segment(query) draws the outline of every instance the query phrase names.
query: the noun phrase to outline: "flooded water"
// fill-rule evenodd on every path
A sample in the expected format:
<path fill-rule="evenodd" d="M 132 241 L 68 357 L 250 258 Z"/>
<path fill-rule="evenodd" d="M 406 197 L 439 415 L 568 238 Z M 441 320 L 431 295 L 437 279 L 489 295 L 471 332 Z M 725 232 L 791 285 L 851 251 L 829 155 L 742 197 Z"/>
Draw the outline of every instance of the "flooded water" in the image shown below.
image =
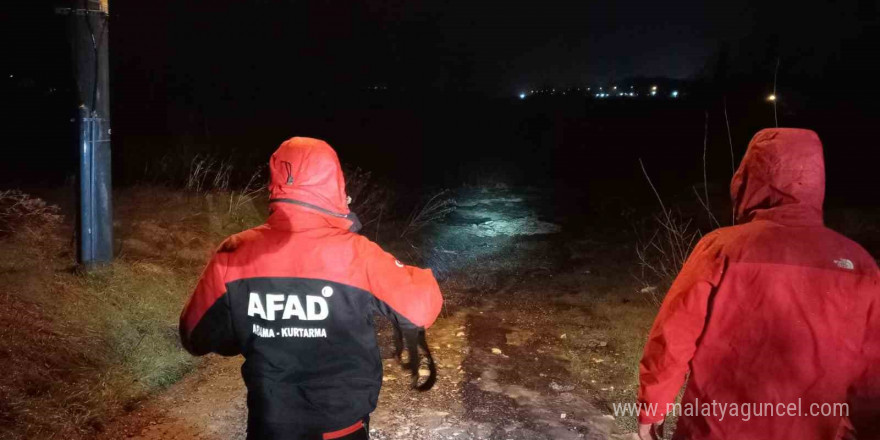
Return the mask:
<path fill-rule="evenodd" d="M 528 262 L 529 251 L 557 238 L 563 229 L 560 223 L 554 221 L 552 211 L 548 206 L 548 191 L 531 188 L 520 189 L 502 188 L 464 188 L 455 191 L 456 209 L 441 222 L 424 231 L 424 236 L 434 250 L 428 265 L 440 274 L 461 269 L 477 269 L 488 271 L 504 267 L 509 268 Z"/>
<path fill-rule="evenodd" d="M 540 190 L 512 190 L 505 188 L 498 189 L 461 189 L 456 195 L 457 209 L 444 223 L 454 229 L 457 225 L 466 227 L 455 232 L 481 237 L 494 237 L 503 236 L 507 237 L 556 233 L 560 231 L 560 226 L 551 222 L 542 220 L 539 210 L 541 200 L 544 195 Z"/>

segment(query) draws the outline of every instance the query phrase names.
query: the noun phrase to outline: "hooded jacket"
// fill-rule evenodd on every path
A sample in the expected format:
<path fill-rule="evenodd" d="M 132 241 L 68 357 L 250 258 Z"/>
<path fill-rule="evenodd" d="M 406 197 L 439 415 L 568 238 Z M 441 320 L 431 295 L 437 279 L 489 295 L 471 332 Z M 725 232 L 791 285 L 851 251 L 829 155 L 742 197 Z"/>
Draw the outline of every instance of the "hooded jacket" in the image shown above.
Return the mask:
<path fill-rule="evenodd" d="M 378 311 L 403 328 L 428 328 L 438 316 L 443 299 L 431 271 L 404 265 L 366 238 L 350 230 L 359 225 L 347 205 L 344 177 L 335 151 L 321 140 L 297 137 L 284 142 L 270 159 L 270 216 L 265 224 L 227 238 L 209 262 L 180 318 L 180 335 L 184 347 L 195 356 L 212 352 L 224 355 L 244 355 L 242 374 L 248 390 L 248 438 L 275 439 L 321 438 L 320 433 L 348 428 L 375 409 L 382 380 L 382 366 L 371 317 Z"/>
<path fill-rule="evenodd" d="M 880 423 L 878 369 L 880 365 L 880 274 L 873 258 L 859 245 L 823 226 L 822 208 L 825 182 L 822 146 L 814 131 L 795 129 L 769 129 L 756 133 L 731 184 L 737 225 L 713 231 L 697 244 L 666 296 L 648 337 L 640 367 L 640 423 L 653 423 L 663 419 L 690 372 L 674 439 L 835 439 L 850 428 L 847 414 L 859 431 L 859 438 L 874 438 L 867 432 Z M 845 404 L 849 407 L 834 409 L 834 404 Z"/>

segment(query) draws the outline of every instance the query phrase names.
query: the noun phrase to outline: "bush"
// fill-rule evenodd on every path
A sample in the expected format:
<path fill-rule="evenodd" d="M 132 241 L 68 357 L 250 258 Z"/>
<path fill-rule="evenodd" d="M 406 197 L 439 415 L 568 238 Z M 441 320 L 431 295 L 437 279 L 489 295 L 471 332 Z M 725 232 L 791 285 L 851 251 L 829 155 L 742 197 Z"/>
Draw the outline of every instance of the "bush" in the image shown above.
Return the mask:
<path fill-rule="evenodd" d="M 400 235 L 402 237 L 419 230 L 430 224 L 442 221 L 445 217 L 456 209 L 456 201 L 452 198 L 449 190 L 444 189 L 438 192 L 429 198 L 423 204 L 416 206 L 406 221 Z"/>
<path fill-rule="evenodd" d="M 211 156 L 205 155 L 196 155 L 191 161 L 185 188 L 190 191 L 198 193 L 213 191 L 227 191 L 229 188 L 232 166 L 229 160 L 219 160 Z"/>
<path fill-rule="evenodd" d="M 641 269 L 640 280 L 643 286 L 640 292 L 646 295 L 649 301 L 659 307 L 663 300 L 665 292 L 674 280 L 696 244 L 701 234 L 692 224 L 692 219 L 687 219 L 678 211 L 667 209 L 659 193 L 650 178 L 641 160 L 640 164 L 645 177 L 660 204 L 660 213 L 654 216 L 648 229 L 651 233 L 647 237 L 638 240 L 636 246 L 636 252 Z M 694 188 L 697 199 L 712 221 L 717 225 L 717 221 L 709 208 L 708 201 L 701 198 L 699 192 Z"/>
<path fill-rule="evenodd" d="M 643 286 L 641 290 L 648 298 L 650 302 L 658 306 L 662 303 L 663 293 L 672 283 L 700 237 L 699 231 L 692 227 L 691 220 L 686 220 L 679 214 L 675 212 L 669 212 L 664 209 L 662 216 L 655 216 L 652 220 L 653 230 L 647 238 L 639 239 L 636 245 L 636 252 L 641 270 L 639 278 Z"/>
<path fill-rule="evenodd" d="M 395 197 L 394 191 L 388 186 L 377 183 L 372 177 L 371 172 L 365 171 L 358 167 L 345 166 L 344 172 L 346 183 L 346 192 L 351 199 L 349 208 L 357 214 L 363 226 L 369 225 L 375 222 L 380 222 L 383 216 L 390 217 Z"/>
<path fill-rule="evenodd" d="M 31 238 L 40 238 L 45 236 L 46 232 L 60 225 L 63 218 L 58 207 L 50 204 L 39 198 L 31 196 L 18 190 L 0 191 L 0 237 L 16 234 L 24 234 Z"/>

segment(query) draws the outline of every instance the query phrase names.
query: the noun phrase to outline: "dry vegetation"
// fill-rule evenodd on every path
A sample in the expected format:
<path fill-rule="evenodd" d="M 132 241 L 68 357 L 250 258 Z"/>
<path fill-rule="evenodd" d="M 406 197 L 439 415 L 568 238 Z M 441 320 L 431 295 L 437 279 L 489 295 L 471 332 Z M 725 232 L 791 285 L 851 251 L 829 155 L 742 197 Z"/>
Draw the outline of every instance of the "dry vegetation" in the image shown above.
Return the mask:
<path fill-rule="evenodd" d="M 195 367 L 197 361 L 179 347 L 176 318 L 214 245 L 226 236 L 261 222 L 265 216 L 265 169 L 261 169 L 230 190 L 232 168 L 225 162 L 204 157 L 191 160 L 188 179 L 177 179 L 186 190 L 143 186 L 115 191 L 116 260 L 106 268 L 85 274 L 75 270 L 71 215 L 36 197 L 17 191 L 0 191 L 0 282 L 6 287 L 0 296 L 0 361 L 6 374 L 0 386 L 0 439 L 44 438 L 89 439 L 113 417 L 135 406 L 136 402 L 173 383 Z M 488 259 L 448 249 L 417 232 L 444 218 L 456 205 L 446 190 L 424 199 L 411 210 L 399 205 L 393 191 L 360 169 L 348 169 L 347 182 L 353 208 L 366 226 L 363 232 L 407 262 L 433 268 L 447 299 L 442 319 L 490 309 L 495 303 L 515 335 L 527 335 L 564 363 L 574 385 L 588 391 L 598 405 L 634 400 L 638 382 L 638 365 L 647 332 L 663 294 L 698 237 L 697 228 L 686 219 L 694 216 L 667 209 L 635 227 L 643 236 L 635 256 L 631 250 L 632 237 L 607 239 L 608 234 L 586 229 L 577 237 L 510 240 L 495 237 L 479 240 L 498 256 Z M 878 217 L 861 211 L 833 211 L 828 224 L 862 242 L 877 255 Z M 617 420 L 619 430 L 634 430 L 635 420 Z M 395 214 L 413 212 L 408 218 Z"/>
<path fill-rule="evenodd" d="M 20 191 L 0 191 L 0 281 L 6 288 L 0 296 L 0 360 L 7 375 L 0 385 L 0 439 L 91 438 L 113 417 L 134 407 L 139 400 L 179 380 L 199 362 L 180 348 L 177 328 L 179 312 L 214 246 L 224 237 L 263 222 L 266 214 L 266 168 L 260 168 L 247 179 L 233 176 L 231 163 L 207 156 L 192 157 L 187 170 L 156 169 L 153 181 L 174 172 L 173 184 L 184 188 L 143 185 L 114 191 L 115 261 L 107 266 L 84 274 L 76 268 L 72 213 L 64 213 L 56 206 Z M 370 173 L 356 169 L 349 172 L 348 181 L 354 207 L 367 225 L 378 230 L 385 217 L 388 230 L 397 230 L 403 220 L 392 216 L 394 192 L 372 180 Z"/>
<path fill-rule="evenodd" d="M 6 286 L 0 298 L 0 361 L 4 366 L 5 378 L 0 384 L 0 438 L 89 438 L 110 418 L 143 397 L 174 382 L 194 366 L 195 360 L 179 348 L 176 318 L 210 252 L 221 236 L 260 221 L 259 209 L 251 202 L 239 200 L 229 205 L 230 193 L 181 193 L 159 188 L 139 188 L 118 191 L 114 200 L 117 260 L 107 267 L 85 274 L 75 271 L 70 215 L 63 219 L 57 207 L 19 192 L 4 192 L 0 198 L 0 223 L 4 232 L 0 240 L 0 281 Z"/>

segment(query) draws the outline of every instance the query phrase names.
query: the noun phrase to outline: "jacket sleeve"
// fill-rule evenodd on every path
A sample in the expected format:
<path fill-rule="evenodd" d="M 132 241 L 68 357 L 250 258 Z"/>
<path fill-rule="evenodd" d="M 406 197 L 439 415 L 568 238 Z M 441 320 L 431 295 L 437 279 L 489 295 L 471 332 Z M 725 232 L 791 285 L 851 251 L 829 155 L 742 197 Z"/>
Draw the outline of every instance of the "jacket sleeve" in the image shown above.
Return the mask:
<path fill-rule="evenodd" d="M 221 252 L 217 252 L 209 263 L 202 274 L 195 290 L 187 303 L 180 316 L 179 329 L 181 341 L 184 348 L 193 355 L 200 356 L 211 352 L 227 356 L 239 354 L 239 350 L 234 334 L 229 298 L 226 294 L 225 275 L 228 254 Z"/>
<path fill-rule="evenodd" d="M 398 322 L 401 327 L 413 327 L 428 328 L 433 324 L 440 312 L 443 300 L 439 287 L 430 269 L 424 269 L 405 265 L 374 243 L 364 238 L 364 250 L 366 258 L 366 274 L 370 290 L 378 302 L 377 307 L 382 314 Z"/>
<path fill-rule="evenodd" d="M 848 402 L 850 406 L 849 416 L 859 440 L 868 439 L 880 440 L 880 426 L 877 422 L 880 418 L 880 272 L 875 272 L 868 294 L 874 298 L 867 314 L 865 337 L 862 346 L 862 353 L 865 366 L 864 370 L 860 376 L 850 387 L 848 391 Z"/>
<path fill-rule="evenodd" d="M 697 341 L 703 331 L 708 314 L 710 296 L 720 280 L 724 267 L 719 258 L 709 251 L 710 236 L 706 236 L 697 246 L 686 262 L 667 294 L 651 329 L 640 365 L 640 386 L 638 397 L 641 407 L 639 423 L 654 423 L 664 419 L 668 404 L 673 403 L 684 382 L 692 358 L 696 350 Z M 652 407 L 652 411 L 645 410 Z"/>

